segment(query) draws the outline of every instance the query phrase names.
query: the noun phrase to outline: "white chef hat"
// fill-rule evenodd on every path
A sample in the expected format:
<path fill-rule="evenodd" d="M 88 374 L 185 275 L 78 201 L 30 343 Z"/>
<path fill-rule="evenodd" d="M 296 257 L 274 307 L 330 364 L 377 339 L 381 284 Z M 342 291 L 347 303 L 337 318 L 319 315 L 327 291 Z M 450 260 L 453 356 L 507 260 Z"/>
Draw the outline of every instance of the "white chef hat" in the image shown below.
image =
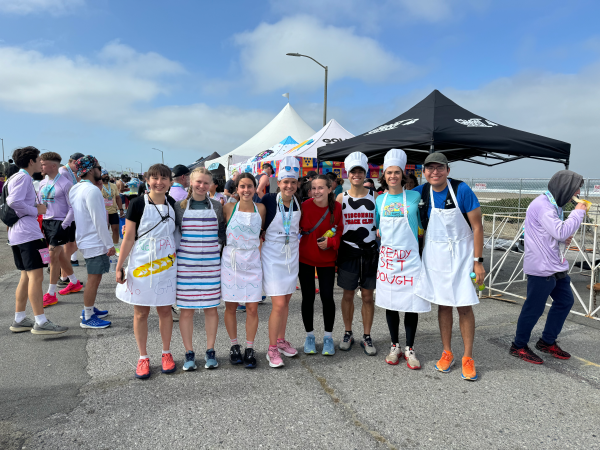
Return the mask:
<path fill-rule="evenodd" d="M 298 159 L 292 156 L 286 156 L 280 161 L 278 174 L 277 179 L 280 180 L 287 178 L 293 178 L 298 179 L 299 177 L 300 167 Z"/>
<path fill-rule="evenodd" d="M 364 171 L 368 173 L 368 159 L 366 155 L 361 152 L 354 152 L 347 156 L 344 162 L 345 170 L 349 173 L 352 169 L 356 167 L 360 167 L 364 169 Z"/>
<path fill-rule="evenodd" d="M 398 166 L 404 173 L 407 160 L 407 155 L 403 150 L 394 148 L 389 150 L 386 154 L 384 158 L 383 167 L 384 172 L 388 167 L 393 166 Z"/>

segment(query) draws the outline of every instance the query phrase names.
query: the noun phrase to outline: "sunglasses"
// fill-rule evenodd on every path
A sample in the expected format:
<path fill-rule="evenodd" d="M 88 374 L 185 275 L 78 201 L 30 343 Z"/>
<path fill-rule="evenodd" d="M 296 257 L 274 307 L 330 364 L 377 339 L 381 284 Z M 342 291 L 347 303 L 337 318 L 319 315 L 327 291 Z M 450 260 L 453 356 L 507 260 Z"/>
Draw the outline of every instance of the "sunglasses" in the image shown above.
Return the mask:
<path fill-rule="evenodd" d="M 292 169 L 296 172 L 299 172 L 299 168 L 297 167 L 288 166 L 284 166 L 285 171 L 291 171 Z"/>
<path fill-rule="evenodd" d="M 96 168 L 100 170 L 101 172 L 102 168 L 101 166 L 94 166 L 94 168 Z"/>

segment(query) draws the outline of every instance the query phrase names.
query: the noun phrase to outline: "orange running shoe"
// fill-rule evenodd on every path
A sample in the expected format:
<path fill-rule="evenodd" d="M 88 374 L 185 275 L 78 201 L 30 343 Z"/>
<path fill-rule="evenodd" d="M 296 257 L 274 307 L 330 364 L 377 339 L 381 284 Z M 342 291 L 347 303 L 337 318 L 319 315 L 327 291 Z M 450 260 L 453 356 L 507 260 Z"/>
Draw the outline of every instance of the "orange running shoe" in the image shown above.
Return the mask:
<path fill-rule="evenodd" d="M 56 294 L 52 295 L 48 294 L 50 293 L 45 293 L 43 297 L 43 306 L 44 308 L 57 304 L 57 299 Z"/>
<path fill-rule="evenodd" d="M 462 378 L 469 381 L 475 381 L 479 378 L 476 372 L 475 365 L 473 358 L 467 357 L 462 357 Z"/>
<path fill-rule="evenodd" d="M 162 373 L 169 374 L 175 372 L 176 368 L 173 358 L 171 353 L 163 353 L 162 356 Z"/>
<path fill-rule="evenodd" d="M 78 292 L 82 290 L 83 286 L 79 280 L 76 285 L 71 282 L 67 285 L 67 287 L 59 291 L 60 296 L 61 295 L 66 295 Z"/>
<path fill-rule="evenodd" d="M 444 373 L 449 373 L 453 364 L 454 364 L 454 360 L 453 353 L 451 352 L 443 351 L 443 353 L 441 359 L 436 363 L 435 368 L 437 370 Z"/>
<path fill-rule="evenodd" d="M 150 367 L 149 358 L 145 358 L 143 359 L 139 359 L 138 362 L 135 374 L 135 377 L 139 379 L 145 379 L 149 378 L 151 374 Z"/>

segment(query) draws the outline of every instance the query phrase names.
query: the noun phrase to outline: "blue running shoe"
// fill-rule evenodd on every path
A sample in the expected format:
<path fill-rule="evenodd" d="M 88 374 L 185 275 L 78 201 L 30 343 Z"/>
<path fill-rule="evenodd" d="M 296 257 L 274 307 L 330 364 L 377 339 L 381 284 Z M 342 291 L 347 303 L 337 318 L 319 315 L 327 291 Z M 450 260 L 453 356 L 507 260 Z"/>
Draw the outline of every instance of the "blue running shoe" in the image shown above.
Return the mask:
<path fill-rule="evenodd" d="M 198 368 L 197 367 L 195 363 L 195 353 L 192 351 L 187 351 L 185 355 L 185 361 L 183 366 L 183 370 L 186 371 L 195 370 Z"/>
<path fill-rule="evenodd" d="M 209 369 L 214 369 L 218 367 L 218 362 L 216 357 L 216 353 L 214 349 L 210 349 L 206 351 L 205 358 L 205 368 L 211 370 Z"/>
<path fill-rule="evenodd" d="M 246 312 L 246 307 L 247 306 L 239 304 L 237 308 L 237 312 Z"/>
<path fill-rule="evenodd" d="M 93 312 L 94 310 L 94 315 L 95 315 L 100 319 L 102 319 L 108 315 L 108 310 L 100 310 L 95 307 L 94 306 Z M 84 319 L 84 310 L 82 310 L 80 317 L 82 319 Z"/>
<path fill-rule="evenodd" d="M 335 354 L 335 347 L 334 342 L 332 337 L 324 337 L 322 355 L 324 355 L 331 356 Z"/>
<path fill-rule="evenodd" d="M 95 314 L 91 316 L 89 320 L 81 319 L 80 327 L 83 328 L 97 329 L 101 329 L 109 327 L 112 323 L 110 321 L 106 321 L 99 318 L 98 318 Z"/>
<path fill-rule="evenodd" d="M 79 267 L 79 261 L 77 260 L 73 261 L 71 261 L 71 266 L 74 267 Z"/>
<path fill-rule="evenodd" d="M 304 353 L 307 354 L 316 354 L 315 336 L 307 336 L 305 340 L 304 347 Z"/>

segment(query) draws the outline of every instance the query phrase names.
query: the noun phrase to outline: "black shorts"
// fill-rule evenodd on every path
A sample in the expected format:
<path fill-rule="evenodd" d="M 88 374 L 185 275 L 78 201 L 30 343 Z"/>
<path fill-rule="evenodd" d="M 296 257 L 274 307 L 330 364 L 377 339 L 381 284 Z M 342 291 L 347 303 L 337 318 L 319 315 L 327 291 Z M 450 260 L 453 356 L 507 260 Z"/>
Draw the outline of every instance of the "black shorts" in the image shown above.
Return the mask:
<path fill-rule="evenodd" d="M 67 232 L 68 240 L 67 242 L 75 242 L 76 240 L 76 227 L 75 222 L 72 222 L 70 226 L 65 230 Z"/>
<path fill-rule="evenodd" d="M 347 271 L 343 269 L 338 266 L 338 272 L 337 285 L 341 288 L 345 290 L 355 290 L 359 287 L 368 290 L 374 290 L 376 286 L 376 275 L 372 276 L 366 276 L 361 285 L 360 278 L 360 274 Z"/>
<path fill-rule="evenodd" d="M 15 264 L 18 270 L 23 271 L 29 271 L 43 268 L 47 266 L 43 262 L 39 250 L 47 247 L 45 239 L 36 239 L 36 240 L 17 245 L 11 246 L 13 253 Z"/>
<path fill-rule="evenodd" d="M 108 221 L 110 225 L 119 225 L 119 214 L 117 213 L 112 213 L 108 215 Z"/>
<path fill-rule="evenodd" d="M 70 233 L 69 228 L 65 229 L 62 228 L 62 221 L 58 220 L 48 219 L 44 219 L 42 222 L 42 231 L 49 245 L 53 247 L 61 246 L 69 242 Z"/>

